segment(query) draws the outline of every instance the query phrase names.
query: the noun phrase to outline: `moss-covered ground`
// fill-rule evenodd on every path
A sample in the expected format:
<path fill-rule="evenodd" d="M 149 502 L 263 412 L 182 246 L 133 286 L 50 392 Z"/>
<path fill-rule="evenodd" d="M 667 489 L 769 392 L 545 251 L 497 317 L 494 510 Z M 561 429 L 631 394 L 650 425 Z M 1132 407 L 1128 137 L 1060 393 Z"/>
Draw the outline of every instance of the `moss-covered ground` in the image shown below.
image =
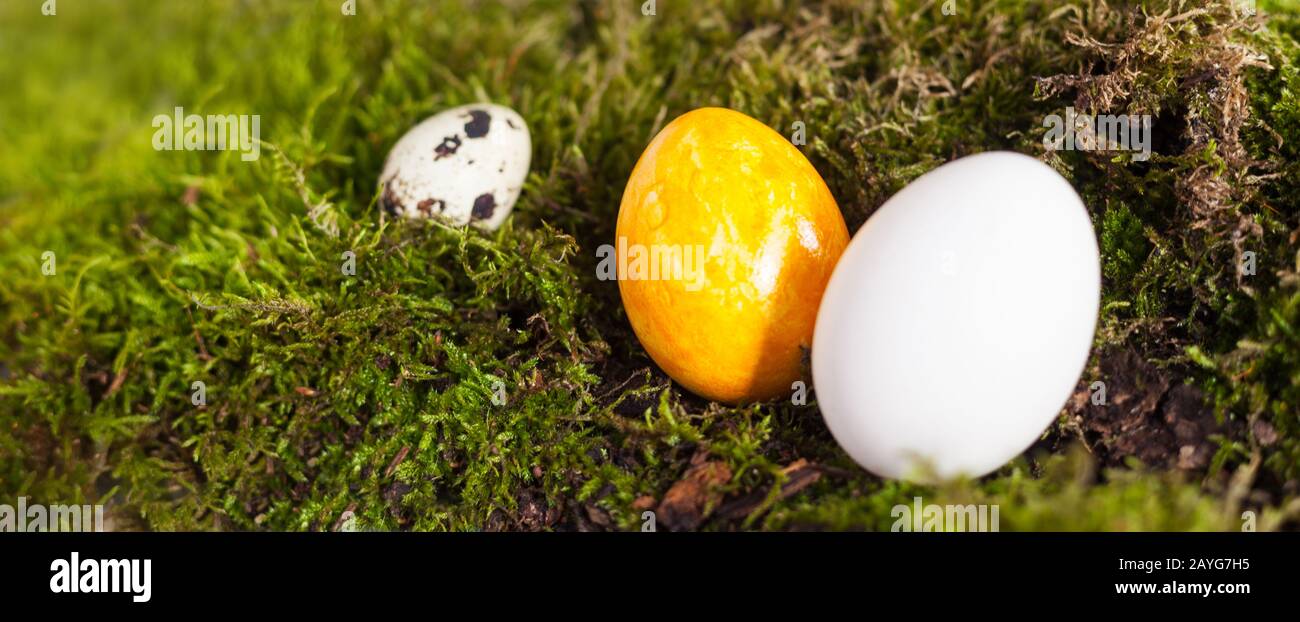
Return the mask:
<path fill-rule="evenodd" d="M 57 15 L 42 16 L 40 0 L 0 0 L 0 500 L 24 496 L 47 503 L 105 501 L 117 529 L 317 530 L 640 529 L 642 511 L 656 510 L 660 529 L 889 529 L 896 503 L 996 502 L 1005 530 L 1237 530 L 1250 510 L 1259 530 L 1300 527 L 1300 99 L 1300 7 L 1272 0 L 1030 1 L 657 1 L 653 17 L 642 14 L 642 1 L 358 2 L 356 16 L 343 15 L 342 0 L 57 0 Z M 856 467 L 831 439 L 813 402 L 724 407 L 682 392 L 649 361 L 623 316 L 616 283 L 597 280 L 595 248 L 609 241 L 626 177 L 649 138 L 677 114 L 708 104 L 737 108 L 790 136 L 795 121 L 806 125 L 805 151 L 834 192 L 852 231 L 907 182 L 955 157 L 999 148 L 1039 156 L 1072 181 L 1092 213 L 1103 254 L 1103 307 L 1092 363 L 1059 420 L 1027 454 L 986 478 L 929 488 L 877 479 Z M 532 172 L 510 222 L 494 234 L 386 218 L 377 204 L 376 179 L 388 147 L 415 122 L 446 107 L 485 99 L 512 106 L 528 120 L 534 139 Z M 232 152 L 154 151 L 152 117 L 178 106 L 198 114 L 258 114 L 265 147 L 253 163 Z M 1095 112 L 1153 117 L 1152 156 L 1044 149 L 1044 118 L 1070 107 Z M 1093 405 L 1089 384 L 1107 382 L 1107 405 Z M 356 275 L 340 271 L 346 251 L 356 254 Z M 192 404 L 196 381 L 205 384 L 206 405 Z M 976 400 L 1018 389 L 1000 385 Z"/>

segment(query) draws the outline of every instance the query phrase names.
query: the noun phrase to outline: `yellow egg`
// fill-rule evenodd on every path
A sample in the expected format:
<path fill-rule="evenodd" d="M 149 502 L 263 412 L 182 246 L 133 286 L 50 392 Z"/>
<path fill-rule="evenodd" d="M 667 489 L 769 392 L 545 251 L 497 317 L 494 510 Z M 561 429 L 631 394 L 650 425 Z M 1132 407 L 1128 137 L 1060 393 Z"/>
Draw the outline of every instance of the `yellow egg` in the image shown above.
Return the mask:
<path fill-rule="evenodd" d="M 621 201 L 616 234 L 620 294 L 631 326 L 648 354 L 666 373 L 691 392 L 710 399 L 733 404 L 760 401 L 791 393 L 793 383 L 801 378 L 802 353 L 811 346 L 815 319 L 823 291 L 848 241 L 847 227 L 832 195 L 813 165 L 785 138 L 757 120 L 727 108 L 701 108 L 675 119 L 652 140 L 633 170 Z"/>

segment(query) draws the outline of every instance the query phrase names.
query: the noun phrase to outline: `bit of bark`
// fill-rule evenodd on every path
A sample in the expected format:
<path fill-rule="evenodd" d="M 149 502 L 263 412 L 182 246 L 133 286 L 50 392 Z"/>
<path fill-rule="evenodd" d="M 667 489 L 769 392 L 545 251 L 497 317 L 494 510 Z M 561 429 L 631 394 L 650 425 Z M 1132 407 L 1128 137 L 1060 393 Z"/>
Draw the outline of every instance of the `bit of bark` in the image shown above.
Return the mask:
<path fill-rule="evenodd" d="M 773 502 L 786 499 L 800 492 L 820 479 L 822 475 L 820 468 L 804 459 L 799 459 L 783 468 L 781 473 L 786 477 Z M 749 517 L 757 511 L 764 510 L 771 505 L 765 503 L 768 497 L 768 492 L 764 490 L 757 490 L 746 495 L 728 502 L 717 513 L 720 518 L 731 520 Z"/>
<path fill-rule="evenodd" d="M 560 517 L 560 507 L 550 507 L 543 493 L 531 490 L 523 490 L 518 495 L 518 512 L 516 518 L 516 528 L 526 531 L 541 531 L 557 523 Z"/>
<path fill-rule="evenodd" d="M 721 498 L 720 487 L 730 481 L 732 474 L 729 467 L 722 462 L 708 461 L 707 454 L 699 452 L 692 459 L 692 463 L 681 479 L 670 488 L 660 503 L 656 512 L 657 525 L 661 525 L 673 531 L 692 530 L 698 528 Z"/>
<path fill-rule="evenodd" d="M 655 507 L 656 501 L 653 496 L 646 495 L 636 498 L 632 505 L 633 509 L 639 512 L 649 510 Z"/>
<path fill-rule="evenodd" d="M 596 506 L 590 505 L 583 506 L 588 520 L 593 524 L 604 529 L 608 529 L 613 526 L 613 522 L 608 512 Z"/>

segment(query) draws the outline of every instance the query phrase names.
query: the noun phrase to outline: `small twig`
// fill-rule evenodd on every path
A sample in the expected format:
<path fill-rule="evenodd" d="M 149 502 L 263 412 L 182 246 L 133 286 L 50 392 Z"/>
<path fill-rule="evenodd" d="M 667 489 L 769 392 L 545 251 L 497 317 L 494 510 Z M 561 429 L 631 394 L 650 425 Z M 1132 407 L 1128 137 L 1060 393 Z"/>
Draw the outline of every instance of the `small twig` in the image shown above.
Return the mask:
<path fill-rule="evenodd" d="M 384 476 L 387 478 L 392 476 L 396 469 L 406 458 L 410 450 L 410 446 L 403 446 L 396 456 L 387 468 L 386 468 Z"/>

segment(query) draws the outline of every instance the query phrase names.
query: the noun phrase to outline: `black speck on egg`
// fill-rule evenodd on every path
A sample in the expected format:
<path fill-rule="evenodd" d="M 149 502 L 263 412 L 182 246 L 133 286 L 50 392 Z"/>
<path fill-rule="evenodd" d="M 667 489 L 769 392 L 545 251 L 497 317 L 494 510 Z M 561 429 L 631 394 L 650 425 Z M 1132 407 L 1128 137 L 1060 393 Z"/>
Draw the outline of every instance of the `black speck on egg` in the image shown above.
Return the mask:
<path fill-rule="evenodd" d="M 487 112 L 482 110 L 470 110 L 468 113 L 472 119 L 464 126 L 466 134 L 469 138 L 480 138 L 487 135 L 489 131 L 491 118 Z"/>
<path fill-rule="evenodd" d="M 492 193 L 485 193 L 480 195 L 475 199 L 471 214 L 472 219 L 479 220 L 487 219 L 492 217 L 496 204 Z"/>
<path fill-rule="evenodd" d="M 436 209 L 440 214 L 445 207 L 445 201 L 441 199 L 429 198 L 419 202 L 417 205 L 419 212 L 426 216 L 431 216 Z"/>
<path fill-rule="evenodd" d="M 461 139 L 458 135 L 446 136 L 439 145 L 435 147 L 435 161 L 443 159 L 456 153 L 462 143 Z"/>
<path fill-rule="evenodd" d="M 399 216 L 404 207 L 391 188 L 391 179 L 384 183 L 380 203 L 382 209 L 391 215 L 395 216 Z"/>

